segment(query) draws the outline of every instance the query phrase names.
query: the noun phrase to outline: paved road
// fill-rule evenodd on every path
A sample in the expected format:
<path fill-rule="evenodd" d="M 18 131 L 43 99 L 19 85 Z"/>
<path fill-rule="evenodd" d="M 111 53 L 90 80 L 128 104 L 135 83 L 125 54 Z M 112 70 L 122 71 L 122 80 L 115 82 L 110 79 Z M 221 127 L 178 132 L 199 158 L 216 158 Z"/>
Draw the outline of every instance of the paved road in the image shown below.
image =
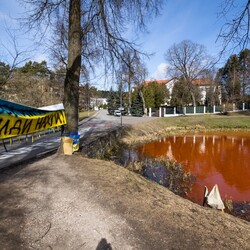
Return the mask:
<path fill-rule="evenodd" d="M 142 117 L 127 116 L 117 117 L 112 115 L 108 115 L 107 110 L 102 110 L 97 113 L 98 114 L 94 117 L 93 121 L 99 122 L 101 121 L 105 123 L 111 122 L 113 125 L 120 126 L 121 124 L 124 125 L 129 125 L 138 123 L 145 122 L 157 119 L 159 119 L 159 117 L 146 117 L 148 116 Z"/>
<path fill-rule="evenodd" d="M 8 151 L 7 153 L 2 145 L 0 147 L 0 169 L 6 167 L 29 160 L 31 159 L 56 150 L 60 144 L 61 139 L 60 132 L 56 132 L 47 135 L 35 138 L 34 142 L 32 142 L 30 137 L 28 141 L 24 140 L 20 141 L 16 140 L 12 145 L 6 144 Z M 123 125 L 127 125 L 150 120 L 158 118 L 144 117 L 133 117 L 131 116 L 117 117 L 110 115 L 108 115 L 107 110 L 100 110 L 97 114 L 90 118 L 82 121 L 79 124 L 79 131 L 81 138 L 85 136 L 90 132 L 105 130 L 111 127 L 117 127 Z"/>

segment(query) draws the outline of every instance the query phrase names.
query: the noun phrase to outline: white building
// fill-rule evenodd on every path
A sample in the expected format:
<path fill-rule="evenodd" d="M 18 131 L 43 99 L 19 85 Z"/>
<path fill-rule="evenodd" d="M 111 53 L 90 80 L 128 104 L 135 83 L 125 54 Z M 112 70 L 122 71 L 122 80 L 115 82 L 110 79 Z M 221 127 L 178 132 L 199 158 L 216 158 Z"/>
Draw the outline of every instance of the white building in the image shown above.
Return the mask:
<path fill-rule="evenodd" d="M 100 106 L 107 105 L 107 98 L 90 98 L 90 103 L 91 107 L 92 107 L 96 110 L 98 110 Z"/>
<path fill-rule="evenodd" d="M 207 94 L 210 88 L 213 87 L 213 91 L 215 92 L 217 87 L 218 89 L 219 95 L 218 97 L 221 105 L 221 89 L 216 86 L 213 82 L 212 80 L 205 78 L 197 78 L 199 79 L 194 79 L 192 83 L 197 86 L 198 86 L 201 92 L 201 103 L 204 104 L 206 100 Z M 165 84 L 167 89 L 168 89 L 170 96 L 170 100 L 169 98 L 168 103 L 170 102 L 173 90 L 174 84 L 179 80 L 173 79 L 171 80 L 155 80 L 145 81 L 145 84 L 149 84 L 153 82 L 156 82 L 161 84 Z"/>

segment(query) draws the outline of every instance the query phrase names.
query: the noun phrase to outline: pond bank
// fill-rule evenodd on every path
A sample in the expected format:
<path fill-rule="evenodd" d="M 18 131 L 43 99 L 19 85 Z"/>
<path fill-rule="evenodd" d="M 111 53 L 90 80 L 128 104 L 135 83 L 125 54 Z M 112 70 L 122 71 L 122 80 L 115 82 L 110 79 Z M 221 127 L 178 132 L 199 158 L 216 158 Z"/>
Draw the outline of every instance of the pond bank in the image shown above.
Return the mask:
<path fill-rule="evenodd" d="M 122 142 L 128 146 L 136 144 L 144 143 L 150 141 L 157 140 L 167 136 L 176 135 L 182 135 L 188 133 L 193 133 L 217 131 L 246 131 L 250 133 L 250 112 L 249 115 L 230 116 L 218 115 L 203 115 L 174 117 L 168 118 L 164 118 L 152 121 L 145 123 L 140 123 L 131 125 L 126 127 L 123 134 Z"/>
<path fill-rule="evenodd" d="M 232 119 L 232 124 L 229 124 L 227 118 L 230 116 L 210 116 L 205 118 L 200 116 L 195 117 L 194 119 L 190 117 L 186 117 L 162 119 L 157 121 L 140 124 L 136 124 L 132 126 L 126 128 L 124 135 L 122 139 L 123 143 L 128 147 L 132 147 L 136 144 L 143 144 L 150 141 L 157 141 L 168 136 L 174 136 L 190 134 L 195 134 L 213 132 L 219 133 L 232 132 L 242 133 L 250 135 L 250 118 L 249 115 L 245 116 L 238 116 L 237 117 L 235 113 Z M 243 219 L 250 221 L 250 201 L 248 200 L 241 202 L 233 202 L 229 196 L 225 201 L 226 209 L 227 212 Z M 248 126 L 246 126 L 246 121 L 249 122 Z M 216 119 L 215 123 L 213 119 Z"/>

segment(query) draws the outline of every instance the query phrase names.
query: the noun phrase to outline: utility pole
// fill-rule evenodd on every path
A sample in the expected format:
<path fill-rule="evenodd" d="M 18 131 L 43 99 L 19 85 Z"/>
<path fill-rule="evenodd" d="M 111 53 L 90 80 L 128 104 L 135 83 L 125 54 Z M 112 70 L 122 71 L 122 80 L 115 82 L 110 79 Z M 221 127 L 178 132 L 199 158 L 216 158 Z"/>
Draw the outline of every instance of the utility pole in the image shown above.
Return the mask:
<path fill-rule="evenodd" d="M 120 108 L 119 108 L 121 115 L 120 114 L 121 122 L 121 128 L 122 126 L 122 111 L 123 109 L 122 104 L 123 106 L 122 99 L 122 93 L 123 95 L 122 88 L 122 82 L 121 80 L 120 91 Z"/>

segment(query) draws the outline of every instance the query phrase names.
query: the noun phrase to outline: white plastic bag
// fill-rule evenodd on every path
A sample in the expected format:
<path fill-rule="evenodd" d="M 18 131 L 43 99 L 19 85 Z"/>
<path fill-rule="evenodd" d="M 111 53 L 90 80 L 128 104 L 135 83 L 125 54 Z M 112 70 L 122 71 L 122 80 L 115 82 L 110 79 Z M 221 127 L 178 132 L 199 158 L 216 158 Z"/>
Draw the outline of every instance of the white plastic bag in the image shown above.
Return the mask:
<path fill-rule="evenodd" d="M 213 208 L 220 209 L 222 210 L 226 208 L 225 207 L 220 195 L 217 183 L 213 188 L 209 194 L 208 189 L 205 185 L 205 193 L 206 203 Z"/>

